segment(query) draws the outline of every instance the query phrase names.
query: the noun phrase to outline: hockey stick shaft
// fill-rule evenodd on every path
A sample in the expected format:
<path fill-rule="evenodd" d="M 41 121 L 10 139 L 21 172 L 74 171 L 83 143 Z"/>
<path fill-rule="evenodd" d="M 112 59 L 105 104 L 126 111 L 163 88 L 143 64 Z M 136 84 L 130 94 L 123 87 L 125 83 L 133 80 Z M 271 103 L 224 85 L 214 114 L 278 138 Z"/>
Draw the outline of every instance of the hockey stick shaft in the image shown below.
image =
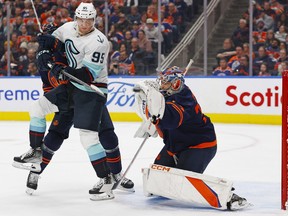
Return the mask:
<path fill-rule="evenodd" d="M 92 90 L 93 91 L 99 95 L 103 97 L 106 97 L 104 93 L 97 87 L 93 85 L 90 85 L 79 79 L 68 73 L 63 70 L 62 69 L 61 73 L 68 77 L 72 80 L 84 86 L 88 89 Z"/>
<path fill-rule="evenodd" d="M 128 172 L 135 160 L 142 148 L 148 139 L 149 137 L 149 135 L 146 135 L 144 139 L 140 145 L 137 151 L 131 161 L 127 168 L 123 174 L 120 180 L 114 184 L 113 189 L 116 189 L 125 177 L 126 176 Z"/>
<path fill-rule="evenodd" d="M 191 66 L 194 62 L 193 58 L 192 60 L 191 58 L 185 69 L 183 72 L 184 77 L 185 76 Z"/>
<path fill-rule="evenodd" d="M 79 79 L 72 75 L 68 73 L 63 70 L 62 69 L 61 73 L 77 83 L 82 85 L 86 87 L 86 88 L 91 90 L 99 95 L 103 97 L 106 97 L 104 93 L 97 87 L 93 85 L 90 85 Z M 50 63 L 48 63 L 48 65 L 51 69 L 53 65 Z"/>
<path fill-rule="evenodd" d="M 35 15 L 36 19 L 39 29 L 40 32 L 43 33 L 43 30 L 42 30 L 40 21 L 35 7 L 33 0 L 30 0 L 31 2 L 32 7 Z"/>

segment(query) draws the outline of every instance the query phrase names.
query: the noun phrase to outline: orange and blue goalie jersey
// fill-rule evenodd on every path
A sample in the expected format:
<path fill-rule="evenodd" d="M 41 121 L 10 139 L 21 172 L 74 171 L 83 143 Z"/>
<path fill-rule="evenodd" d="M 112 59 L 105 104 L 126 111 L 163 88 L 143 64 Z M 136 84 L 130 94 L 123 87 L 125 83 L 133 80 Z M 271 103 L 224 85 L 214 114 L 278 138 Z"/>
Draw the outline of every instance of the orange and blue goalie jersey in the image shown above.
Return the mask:
<path fill-rule="evenodd" d="M 163 138 L 169 154 L 175 154 L 181 151 L 191 148 L 208 148 L 213 147 L 217 145 L 215 132 L 214 127 L 209 118 L 202 113 L 201 108 L 191 90 L 185 85 L 179 93 L 171 95 L 172 96 L 165 97 L 165 110 L 163 118 L 157 123 L 157 127 L 159 135 Z"/>

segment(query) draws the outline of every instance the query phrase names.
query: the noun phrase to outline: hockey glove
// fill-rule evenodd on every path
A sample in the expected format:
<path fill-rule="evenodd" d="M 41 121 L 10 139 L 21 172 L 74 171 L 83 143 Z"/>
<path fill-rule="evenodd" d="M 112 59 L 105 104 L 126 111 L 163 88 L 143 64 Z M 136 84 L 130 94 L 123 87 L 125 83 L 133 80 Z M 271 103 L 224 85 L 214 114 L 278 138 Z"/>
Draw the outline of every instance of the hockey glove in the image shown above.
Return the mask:
<path fill-rule="evenodd" d="M 150 81 L 146 80 L 147 81 L 141 81 L 136 84 L 135 85 L 133 89 L 135 93 L 135 97 L 138 103 L 138 113 L 140 113 L 140 118 L 141 116 L 143 120 L 143 113 L 145 113 L 151 120 L 154 124 L 158 121 L 157 120 L 162 118 L 164 114 L 165 108 L 165 100 L 163 96 L 159 91 L 159 86 L 158 82 L 154 81 Z"/>
<path fill-rule="evenodd" d="M 61 72 L 63 69 L 64 71 L 66 66 L 63 64 L 54 64 L 48 74 L 48 78 L 50 83 L 53 87 L 56 87 L 62 84 L 66 84 L 67 83 L 69 79 L 63 74 Z"/>
<path fill-rule="evenodd" d="M 58 39 L 51 35 L 47 34 L 42 34 L 44 35 L 39 35 L 37 38 L 38 44 L 39 42 L 39 50 L 49 50 L 53 52 L 58 50 L 63 50 L 64 46 L 64 44 Z"/>
<path fill-rule="evenodd" d="M 139 138 L 145 138 L 146 136 L 146 135 L 154 137 L 157 137 L 158 133 L 154 124 L 149 120 L 144 120 L 141 124 L 140 126 L 134 135 L 134 138 L 138 137 Z"/>
<path fill-rule="evenodd" d="M 50 51 L 48 50 L 42 50 L 38 52 L 36 56 L 37 62 L 37 66 L 39 71 L 43 72 L 45 71 L 49 71 L 50 69 L 50 67 L 48 65 L 49 62 L 52 62 L 52 55 Z"/>
<path fill-rule="evenodd" d="M 151 120 L 154 124 L 156 124 L 158 120 L 163 118 L 165 109 L 165 100 L 163 95 L 158 91 L 157 91 L 153 88 L 149 88 L 147 94 L 147 105 Z"/>

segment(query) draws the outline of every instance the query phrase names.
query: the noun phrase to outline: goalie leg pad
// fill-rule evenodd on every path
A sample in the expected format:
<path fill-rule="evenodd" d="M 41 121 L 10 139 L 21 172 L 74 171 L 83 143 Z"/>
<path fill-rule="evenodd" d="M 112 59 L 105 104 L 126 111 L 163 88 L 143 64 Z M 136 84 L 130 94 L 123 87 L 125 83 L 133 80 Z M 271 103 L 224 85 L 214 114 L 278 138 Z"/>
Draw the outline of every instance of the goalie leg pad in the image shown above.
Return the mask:
<path fill-rule="evenodd" d="M 232 182 L 222 178 L 214 177 L 193 172 L 164 166 L 155 164 L 152 164 L 150 167 L 142 170 L 143 174 L 143 184 L 144 194 L 148 195 L 150 194 L 157 195 L 185 202 L 197 206 L 209 207 L 226 210 L 227 208 L 227 203 L 231 198 Z"/>

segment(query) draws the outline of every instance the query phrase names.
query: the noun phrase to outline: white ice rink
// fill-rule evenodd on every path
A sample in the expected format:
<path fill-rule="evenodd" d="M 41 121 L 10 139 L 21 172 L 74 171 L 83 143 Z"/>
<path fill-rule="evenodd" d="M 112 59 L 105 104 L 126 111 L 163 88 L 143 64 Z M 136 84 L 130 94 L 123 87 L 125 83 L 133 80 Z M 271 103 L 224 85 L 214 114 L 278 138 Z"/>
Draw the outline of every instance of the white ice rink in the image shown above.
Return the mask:
<path fill-rule="evenodd" d="M 204 208 L 194 208 L 186 204 L 182 204 L 176 201 L 160 198 L 148 198 L 143 196 L 142 189 L 142 179 L 141 168 L 146 167 L 152 162 L 162 146 L 160 138 L 149 138 L 129 172 L 127 176 L 134 181 L 136 192 L 132 194 L 121 192 L 115 192 L 115 199 L 106 201 L 89 201 L 88 190 L 96 183 L 97 179 L 89 160 L 79 141 L 79 137 L 77 129 L 72 129 L 69 138 L 55 155 L 52 161 L 39 180 L 38 189 L 32 197 L 25 194 L 26 182 L 28 171 L 16 169 L 11 165 L 13 156 L 23 154 L 28 148 L 28 122 L 0 122 L 0 184 L 0 216 L 127 216 L 168 216 L 172 215 L 183 216 L 211 216 L 222 215 L 229 216 L 233 215 L 248 216 L 268 216 L 287 215 L 288 212 L 280 210 L 280 185 L 281 163 L 281 126 L 249 125 L 215 124 L 218 140 L 218 153 L 206 170 L 206 174 L 222 177 L 233 180 L 237 193 L 245 198 L 255 205 L 248 209 L 236 212 L 223 211 Z M 119 137 L 124 170 L 127 167 L 138 148 L 142 140 L 133 137 L 139 123 L 115 123 L 116 131 Z"/>

